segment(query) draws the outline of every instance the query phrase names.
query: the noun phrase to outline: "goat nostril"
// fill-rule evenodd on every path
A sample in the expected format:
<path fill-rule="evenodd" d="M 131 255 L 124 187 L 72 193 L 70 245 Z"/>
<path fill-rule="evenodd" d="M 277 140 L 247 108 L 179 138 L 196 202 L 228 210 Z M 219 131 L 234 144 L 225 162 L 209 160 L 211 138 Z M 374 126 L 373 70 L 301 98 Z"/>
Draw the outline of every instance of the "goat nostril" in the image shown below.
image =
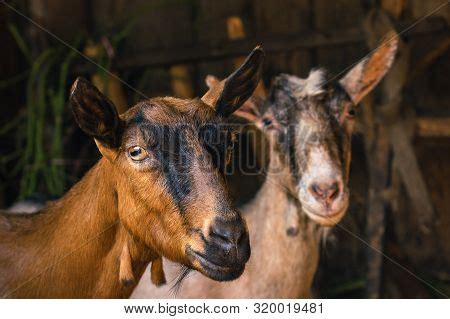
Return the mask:
<path fill-rule="evenodd" d="M 224 226 L 225 225 L 218 224 L 216 223 L 211 229 L 210 233 L 210 237 L 214 240 L 219 243 L 226 244 L 234 244 L 234 239 L 232 235 L 232 231 Z"/>
<path fill-rule="evenodd" d="M 313 184 L 310 188 L 311 192 L 314 194 L 318 194 L 318 186 L 315 184 Z"/>
<path fill-rule="evenodd" d="M 242 242 L 245 236 L 245 232 L 240 226 L 239 228 L 238 222 L 228 221 L 229 222 L 217 220 L 211 227 L 210 232 L 210 237 L 214 240 L 219 244 L 229 244 L 237 246 Z"/>
<path fill-rule="evenodd" d="M 339 186 L 338 182 L 334 182 L 330 184 L 326 184 L 312 183 L 312 184 L 309 189 L 311 194 L 317 199 L 315 200 L 330 202 L 336 199 L 338 196 L 340 192 L 339 190 Z"/>
<path fill-rule="evenodd" d="M 213 229 L 212 233 L 211 231 L 211 236 L 216 238 L 225 242 L 229 242 L 230 240 L 228 236 L 227 238 L 227 236 L 217 232 Z"/>
<path fill-rule="evenodd" d="M 330 187 L 327 192 L 327 199 L 332 200 L 333 200 L 337 197 L 339 193 L 339 189 L 338 184 L 337 182 L 334 182 Z"/>
<path fill-rule="evenodd" d="M 236 237 L 236 242 L 235 242 L 238 247 L 242 244 L 246 236 L 245 237 L 245 233 L 246 232 L 242 231 L 238 233 Z"/>
<path fill-rule="evenodd" d="M 316 183 L 313 183 L 310 188 L 310 192 L 314 195 L 315 198 L 319 199 L 323 197 L 325 192 L 324 191 L 320 185 Z"/>

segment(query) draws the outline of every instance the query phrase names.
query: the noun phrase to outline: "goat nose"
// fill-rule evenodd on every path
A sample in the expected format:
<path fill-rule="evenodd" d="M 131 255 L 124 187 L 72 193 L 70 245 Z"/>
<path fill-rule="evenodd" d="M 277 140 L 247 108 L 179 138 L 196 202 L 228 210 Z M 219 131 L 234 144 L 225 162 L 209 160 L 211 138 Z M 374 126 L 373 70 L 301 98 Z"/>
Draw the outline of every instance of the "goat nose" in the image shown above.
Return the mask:
<path fill-rule="evenodd" d="M 237 264 L 243 264 L 249 260 L 251 252 L 249 236 L 245 222 L 239 215 L 232 219 L 215 218 L 209 229 L 209 239 L 207 243 L 206 251 L 209 252 L 209 257 L 218 263 L 235 266 Z"/>
<path fill-rule="evenodd" d="M 246 230 L 239 221 L 234 222 L 232 221 L 227 221 L 220 219 L 216 219 L 211 227 L 210 234 L 211 239 L 217 244 L 222 247 L 231 245 L 237 247 L 240 243 L 246 234 Z"/>
<path fill-rule="evenodd" d="M 313 182 L 309 188 L 309 192 L 313 195 L 316 200 L 329 205 L 339 196 L 341 187 L 340 188 L 340 183 L 336 181 L 330 182 Z"/>

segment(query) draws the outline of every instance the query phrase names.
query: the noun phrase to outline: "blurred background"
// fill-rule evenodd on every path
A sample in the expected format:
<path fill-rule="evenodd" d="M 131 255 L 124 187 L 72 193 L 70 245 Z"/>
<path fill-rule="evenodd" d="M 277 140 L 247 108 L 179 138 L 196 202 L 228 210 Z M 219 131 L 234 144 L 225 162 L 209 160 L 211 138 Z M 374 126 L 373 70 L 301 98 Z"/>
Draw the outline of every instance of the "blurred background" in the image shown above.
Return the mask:
<path fill-rule="evenodd" d="M 0 208 L 5 208 L 22 199 L 49 199 L 60 196 L 86 172 L 99 157 L 93 142 L 78 129 L 67 102 L 68 90 L 75 77 L 81 75 L 91 80 L 115 102 L 121 112 L 145 97 L 168 95 L 188 98 L 202 95 L 207 90 L 203 80 L 208 73 L 224 78 L 256 44 L 263 44 L 267 54 L 264 76 L 266 88 L 274 76 L 285 72 L 305 78 L 312 67 L 324 67 L 334 74 L 340 74 L 370 51 L 385 32 L 393 27 L 402 34 L 398 57 L 387 79 L 362 103 L 354 140 L 351 173 L 351 208 L 341 224 L 364 241 L 339 228 L 334 228 L 324 246 L 313 290 L 317 296 L 328 298 L 362 297 L 405 298 L 442 296 L 423 281 L 450 295 L 450 79 L 449 30 L 450 8 L 445 0 L 220 0 L 28 0 L 0 2 L 0 104 Z"/>

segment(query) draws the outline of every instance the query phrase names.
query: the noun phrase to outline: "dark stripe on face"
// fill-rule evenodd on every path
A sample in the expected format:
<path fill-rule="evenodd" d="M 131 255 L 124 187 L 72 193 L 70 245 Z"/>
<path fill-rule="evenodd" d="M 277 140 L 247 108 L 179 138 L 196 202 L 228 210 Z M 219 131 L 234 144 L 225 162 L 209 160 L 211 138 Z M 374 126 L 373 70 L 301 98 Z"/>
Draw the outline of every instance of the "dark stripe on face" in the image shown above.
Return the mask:
<path fill-rule="evenodd" d="M 205 149 L 211 157 L 214 168 L 218 169 L 220 173 L 224 174 L 226 166 L 227 155 L 233 144 L 232 138 L 231 127 L 218 125 L 214 123 L 210 123 L 200 127 L 198 136 L 202 142 Z"/>
<path fill-rule="evenodd" d="M 181 212 L 185 212 L 185 200 L 192 191 L 192 183 L 193 177 L 190 169 L 192 161 L 193 152 L 187 138 L 188 131 L 188 127 L 184 126 L 180 126 L 173 128 L 168 126 L 146 125 L 141 125 L 140 129 L 143 135 L 148 142 L 148 148 L 154 155 L 160 164 L 164 175 L 168 191 Z"/>
<path fill-rule="evenodd" d="M 297 127 L 292 125 L 288 127 L 289 131 L 289 142 L 288 157 L 290 170 L 293 177 L 296 182 L 300 179 L 300 168 L 298 164 L 299 164 L 297 160 L 297 147 L 301 147 L 301 145 L 297 145 L 295 133 Z"/>
<path fill-rule="evenodd" d="M 341 169 L 342 174 L 347 175 L 345 163 L 349 153 L 345 145 L 351 141 L 341 124 L 340 119 L 344 110 L 343 106 L 350 101 L 344 90 L 338 85 L 331 82 L 324 86 L 316 86 L 321 93 L 309 95 L 304 89 L 307 83 L 296 80 L 291 76 L 283 75 L 276 78 L 271 87 L 266 105 L 271 109 L 277 122 L 281 127 L 278 143 L 279 150 L 288 166 L 294 180 L 298 182 L 308 165 L 317 165 L 308 161 L 309 154 L 313 148 L 319 146 L 328 153 L 332 162 Z M 306 118 L 310 123 L 301 124 Z M 306 132 L 311 124 L 311 132 Z"/>
<path fill-rule="evenodd" d="M 330 110 L 338 115 L 333 118 L 332 125 L 333 131 L 335 138 L 338 150 L 338 155 L 341 162 L 343 164 L 345 163 L 345 156 L 346 156 L 344 148 L 344 144 L 350 142 L 350 137 L 346 136 L 346 132 L 340 127 L 338 120 L 341 115 L 342 115 L 344 102 L 348 101 L 346 94 L 341 87 L 336 87 L 335 93 L 334 97 L 330 100 Z M 343 170 L 345 170 L 345 168 L 341 165 Z"/>
<path fill-rule="evenodd" d="M 190 168 L 191 166 L 193 153 L 186 137 L 187 133 L 187 128 L 182 126 L 172 129 L 166 126 L 165 125 L 164 144 L 160 157 L 163 165 L 163 170 L 165 174 L 168 189 L 175 202 L 176 202 L 181 212 L 185 211 L 183 203 L 186 198 L 190 193 L 192 189 L 192 185 L 191 181 L 193 178 Z"/>
<path fill-rule="evenodd" d="M 139 111 L 135 113 L 135 115 L 131 117 L 128 121 L 128 124 L 136 124 L 138 125 L 143 123 L 148 122 L 145 118 L 144 114 L 142 110 L 139 110 Z"/>

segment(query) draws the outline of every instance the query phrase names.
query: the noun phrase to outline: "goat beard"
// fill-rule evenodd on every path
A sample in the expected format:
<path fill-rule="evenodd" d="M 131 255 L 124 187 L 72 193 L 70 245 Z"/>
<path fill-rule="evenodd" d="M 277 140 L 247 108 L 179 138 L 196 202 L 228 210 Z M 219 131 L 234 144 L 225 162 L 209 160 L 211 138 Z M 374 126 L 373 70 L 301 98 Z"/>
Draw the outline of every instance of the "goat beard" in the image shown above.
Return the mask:
<path fill-rule="evenodd" d="M 173 285 L 170 290 L 170 294 L 174 297 L 178 297 L 177 296 L 181 288 L 185 278 L 187 278 L 190 273 L 191 273 L 192 269 L 191 269 L 186 266 L 182 265 L 179 269 L 179 272 Z"/>

